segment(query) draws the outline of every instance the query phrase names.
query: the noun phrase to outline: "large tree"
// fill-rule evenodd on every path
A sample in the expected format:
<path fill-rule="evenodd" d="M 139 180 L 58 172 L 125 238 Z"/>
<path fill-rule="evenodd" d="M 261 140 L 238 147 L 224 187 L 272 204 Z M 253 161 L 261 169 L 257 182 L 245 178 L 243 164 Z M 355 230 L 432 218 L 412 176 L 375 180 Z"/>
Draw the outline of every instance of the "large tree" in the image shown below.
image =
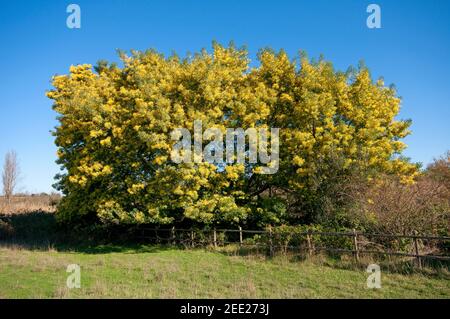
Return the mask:
<path fill-rule="evenodd" d="M 405 146 L 400 140 L 408 134 L 409 121 L 395 120 L 401 102 L 392 88 L 385 87 L 382 81 L 373 82 L 367 69 L 363 67 L 352 73 L 336 72 L 328 61 L 313 63 L 301 56 L 299 66 L 282 51 L 262 50 L 258 56 L 260 65 L 251 69 L 246 50 L 214 44 L 212 54 L 205 50 L 184 59 L 175 56 L 165 57 L 155 51 L 133 52 L 131 56 L 121 55 L 123 67 L 101 62 L 93 69 L 91 65 L 70 66 L 70 74 L 55 76 L 53 80 L 54 89 L 46 94 L 54 101 L 54 108 L 59 114 L 59 125 L 54 132 L 63 173 L 58 176 L 58 187 L 65 194 L 58 213 L 64 221 L 84 216 L 95 216 L 104 221 L 123 223 L 168 223 L 185 219 L 208 223 L 221 221 L 239 223 L 257 219 L 270 223 L 277 222 L 289 207 L 302 207 L 313 219 L 318 209 L 311 204 L 332 181 L 345 176 L 356 170 L 365 172 L 368 178 L 380 171 L 401 175 L 405 181 L 413 178 L 416 168 L 399 156 Z M 280 166 L 276 175 L 261 174 L 261 165 L 232 163 L 217 165 L 208 163 L 176 164 L 169 157 L 174 144 L 170 133 L 177 128 L 188 128 L 193 134 L 194 120 L 201 120 L 204 127 L 216 127 L 225 132 L 226 128 L 280 128 Z"/>

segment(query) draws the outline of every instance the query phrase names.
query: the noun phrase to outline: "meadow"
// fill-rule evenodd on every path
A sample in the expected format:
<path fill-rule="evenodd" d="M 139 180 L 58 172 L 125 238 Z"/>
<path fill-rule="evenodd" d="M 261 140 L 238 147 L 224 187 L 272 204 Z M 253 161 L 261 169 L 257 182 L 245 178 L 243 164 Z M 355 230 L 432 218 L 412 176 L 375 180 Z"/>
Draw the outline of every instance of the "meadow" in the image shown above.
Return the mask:
<path fill-rule="evenodd" d="M 447 267 L 426 267 L 420 271 L 409 264 L 381 264 L 381 289 L 368 289 L 366 283 L 368 275 L 365 268 L 375 260 L 363 257 L 357 265 L 351 255 L 337 255 L 333 256 L 320 254 L 313 256 L 278 255 L 270 257 L 263 253 L 256 254 L 231 246 L 194 248 L 183 246 L 177 247 L 129 241 L 111 241 L 107 239 L 100 242 L 85 235 L 82 241 L 67 240 L 63 232 L 57 230 L 53 202 L 47 196 L 14 201 L 8 213 L 0 213 L 0 298 L 450 298 L 450 273 Z M 66 270 L 69 264 L 79 264 L 81 272 L 81 287 L 69 289 L 66 284 L 69 274 Z M 31 212 L 27 207 L 38 210 Z"/>
<path fill-rule="evenodd" d="M 348 267 L 324 257 L 320 257 L 294 262 L 283 257 L 270 259 L 254 256 L 241 256 L 231 255 L 218 251 L 209 251 L 201 249 L 191 249 L 187 250 L 166 247 L 141 245 L 130 247 L 107 245 L 70 251 L 50 248 L 46 250 L 32 250 L 13 245 L 3 245 L 0 249 L 0 298 L 7 298 L 450 298 L 450 274 L 445 271 L 438 274 L 382 272 L 382 287 L 378 289 L 367 289 L 366 282 L 368 274 L 363 267 Z M 78 264 L 81 269 L 81 288 L 68 289 L 66 285 L 67 276 L 66 269 L 69 264 Z"/>

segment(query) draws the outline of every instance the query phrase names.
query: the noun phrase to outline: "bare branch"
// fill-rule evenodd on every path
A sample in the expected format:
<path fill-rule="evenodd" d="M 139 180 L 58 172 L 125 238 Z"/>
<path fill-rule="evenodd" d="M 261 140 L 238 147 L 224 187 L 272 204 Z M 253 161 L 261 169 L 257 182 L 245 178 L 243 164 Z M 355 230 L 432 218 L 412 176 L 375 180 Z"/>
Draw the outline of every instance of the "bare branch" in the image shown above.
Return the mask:
<path fill-rule="evenodd" d="M 4 163 L 2 176 L 3 192 L 5 196 L 9 203 L 14 193 L 14 191 L 17 186 L 19 178 L 20 172 L 17 154 L 15 151 L 10 151 L 5 155 L 5 159 Z"/>

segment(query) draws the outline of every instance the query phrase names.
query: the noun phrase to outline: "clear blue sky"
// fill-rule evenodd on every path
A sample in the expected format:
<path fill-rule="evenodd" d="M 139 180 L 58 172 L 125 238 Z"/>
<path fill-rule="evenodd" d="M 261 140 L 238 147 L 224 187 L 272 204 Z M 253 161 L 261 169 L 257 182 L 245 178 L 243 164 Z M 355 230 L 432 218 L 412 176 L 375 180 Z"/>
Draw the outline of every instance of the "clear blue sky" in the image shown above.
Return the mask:
<path fill-rule="evenodd" d="M 242 0 L 212 1 L 142 1 L 132 0 L 58 1 L 0 1 L 0 69 L 2 73 L 0 89 L 0 159 L 10 148 L 18 151 L 22 172 L 21 190 L 31 192 L 50 191 L 54 176 L 59 170 L 55 163 L 56 151 L 50 131 L 56 125 L 55 114 L 51 109 L 51 101 L 45 97 L 45 91 L 49 89 L 51 75 L 67 73 L 70 64 L 93 63 L 100 59 L 118 61 L 115 49 L 120 48 L 124 50 L 154 48 L 169 55 L 173 50 L 180 54 L 197 51 L 204 47 L 210 49 L 212 40 L 225 44 L 232 40 L 239 46 L 246 45 L 252 58 L 260 47 L 284 48 L 293 58 L 299 49 L 306 50 L 310 57 L 318 57 L 321 53 L 339 69 L 343 70 L 363 59 L 375 77 L 383 76 L 387 84 L 394 83 L 403 99 L 400 118 L 411 118 L 413 134 L 405 140 L 409 146 L 405 154 L 415 161 L 427 163 L 450 148 L 450 1 L 398 1 L 361 1 L 357 0 L 331 1 L 246 1 Z M 366 8 L 371 2 L 381 5 L 382 29 L 368 29 L 366 25 Z M 66 24 L 66 8 L 71 2 L 81 6 L 81 29 L 67 29 Z"/>

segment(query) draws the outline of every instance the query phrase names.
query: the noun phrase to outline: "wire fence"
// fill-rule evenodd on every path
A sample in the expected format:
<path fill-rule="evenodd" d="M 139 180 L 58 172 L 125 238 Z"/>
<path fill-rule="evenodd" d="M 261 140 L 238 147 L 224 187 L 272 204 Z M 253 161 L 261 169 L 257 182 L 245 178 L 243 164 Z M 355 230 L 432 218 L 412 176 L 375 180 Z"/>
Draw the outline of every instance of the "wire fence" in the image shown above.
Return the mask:
<path fill-rule="evenodd" d="M 449 251 L 450 247 L 450 237 L 440 236 L 431 236 L 415 234 L 408 235 L 388 234 L 379 234 L 359 232 L 355 230 L 348 232 L 328 232 L 312 231 L 290 232 L 279 232 L 275 229 L 261 230 L 245 230 L 240 227 L 236 229 L 185 229 L 172 227 L 167 229 L 157 228 L 141 228 L 139 238 L 159 244 L 180 245 L 187 247 L 223 247 L 229 245 L 234 245 L 240 248 L 256 248 L 258 252 L 264 252 L 270 256 L 280 253 L 286 253 L 290 251 L 301 253 L 306 253 L 311 256 L 319 252 L 346 253 L 352 254 L 358 263 L 362 254 L 392 256 L 398 256 L 412 259 L 418 267 L 422 269 L 423 261 L 427 259 L 450 261 Z"/>

